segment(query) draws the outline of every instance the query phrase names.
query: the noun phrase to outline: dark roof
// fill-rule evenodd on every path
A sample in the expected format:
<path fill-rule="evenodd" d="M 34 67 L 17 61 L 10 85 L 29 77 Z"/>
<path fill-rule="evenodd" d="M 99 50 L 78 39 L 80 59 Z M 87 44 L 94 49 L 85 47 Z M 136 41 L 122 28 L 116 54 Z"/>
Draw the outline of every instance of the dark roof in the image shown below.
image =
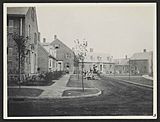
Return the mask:
<path fill-rule="evenodd" d="M 58 60 L 56 58 L 49 54 L 49 52 L 40 44 L 42 43 L 38 43 L 39 46 L 46 52 L 48 56 L 56 60 Z"/>
<path fill-rule="evenodd" d="M 26 15 L 29 8 L 30 7 L 7 7 L 7 14 L 18 15 Z"/>
<path fill-rule="evenodd" d="M 71 50 L 68 46 L 58 39 L 56 39 L 52 41 L 51 44 L 52 46 L 53 44 L 53 43 L 57 41 L 58 42 L 59 42 L 67 48 L 72 52 L 74 53 L 73 50 Z"/>
<path fill-rule="evenodd" d="M 124 58 L 120 58 L 122 59 L 114 59 L 114 61 L 116 64 L 117 65 L 128 65 L 129 63 L 128 64 L 129 59 L 127 58 L 128 59 Z"/>
<path fill-rule="evenodd" d="M 145 60 L 143 59 L 149 59 L 152 55 L 152 51 L 148 52 L 142 52 L 133 54 L 133 57 L 132 55 L 131 60 L 143 60 L 141 59 Z"/>

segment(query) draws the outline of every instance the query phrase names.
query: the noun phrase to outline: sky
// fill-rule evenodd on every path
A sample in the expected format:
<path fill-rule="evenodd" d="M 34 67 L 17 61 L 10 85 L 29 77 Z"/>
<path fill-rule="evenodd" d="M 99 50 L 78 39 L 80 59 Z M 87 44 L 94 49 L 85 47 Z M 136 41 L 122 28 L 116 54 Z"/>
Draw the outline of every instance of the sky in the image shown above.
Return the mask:
<path fill-rule="evenodd" d="M 46 41 L 49 42 L 53 41 L 54 35 L 57 35 L 57 38 L 71 48 L 75 46 L 74 40 L 79 39 L 81 42 L 84 38 L 88 43 L 88 48 L 93 48 L 95 52 L 99 52 L 106 53 L 111 55 L 115 58 L 124 58 L 127 54 L 129 58 L 134 53 L 143 51 L 143 49 L 147 49 L 147 51 L 152 51 L 153 49 L 155 38 L 155 5 L 151 4 L 86 4 L 78 4 L 74 5 L 70 4 L 64 5 L 65 4 L 59 5 L 55 5 L 53 4 L 49 6 L 42 5 L 44 6 L 37 6 L 36 9 L 38 21 L 38 27 L 41 34 L 41 42 L 42 38 L 46 38 Z"/>

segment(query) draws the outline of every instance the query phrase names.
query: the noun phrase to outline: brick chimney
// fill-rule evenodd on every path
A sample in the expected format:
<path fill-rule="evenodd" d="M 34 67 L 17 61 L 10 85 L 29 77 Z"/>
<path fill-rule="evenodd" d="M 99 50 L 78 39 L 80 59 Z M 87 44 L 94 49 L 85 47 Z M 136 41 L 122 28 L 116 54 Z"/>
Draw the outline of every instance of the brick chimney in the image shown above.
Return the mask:
<path fill-rule="evenodd" d="M 90 52 L 93 52 L 93 48 L 90 48 Z"/>
<path fill-rule="evenodd" d="M 47 42 L 46 41 L 46 38 L 43 38 L 43 43 Z"/>
<path fill-rule="evenodd" d="M 57 38 L 57 35 L 54 35 L 54 40 L 58 39 Z"/>
<path fill-rule="evenodd" d="M 126 60 L 128 58 L 126 54 L 125 57 Z"/>

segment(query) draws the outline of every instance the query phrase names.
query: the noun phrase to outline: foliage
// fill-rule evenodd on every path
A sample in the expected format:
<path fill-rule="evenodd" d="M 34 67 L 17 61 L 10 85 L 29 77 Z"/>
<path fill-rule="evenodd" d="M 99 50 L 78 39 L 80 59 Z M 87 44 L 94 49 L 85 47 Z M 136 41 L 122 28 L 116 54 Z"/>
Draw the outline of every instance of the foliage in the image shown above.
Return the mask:
<path fill-rule="evenodd" d="M 45 73 L 45 75 L 44 79 L 47 81 L 56 80 L 60 78 L 64 73 L 63 71 L 56 71 L 52 72 L 49 72 Z"/>
<path fill-rule="evenodd" d="M 22 65 L 24 65 L 24 62 L 26 54 L 26 45 L 27 39 L 23 36 L 18 35 L 20 34 L 14 34 L 13 37 L 14 42 L 15 41 L 18 48 L 18 52 L 20 56 L 19 64 L 20 63 Z M 22 70 L 22 69 L 21 68 L 21 70 Z"/>

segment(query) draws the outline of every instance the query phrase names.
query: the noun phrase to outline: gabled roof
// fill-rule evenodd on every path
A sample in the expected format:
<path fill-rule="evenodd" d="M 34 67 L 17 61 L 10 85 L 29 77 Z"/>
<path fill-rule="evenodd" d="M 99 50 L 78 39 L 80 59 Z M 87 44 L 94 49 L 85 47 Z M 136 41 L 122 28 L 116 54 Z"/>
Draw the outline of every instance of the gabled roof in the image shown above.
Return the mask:
<path fill-rule="evenodd" d="M 113 63 L 111 59 L 111 56 L 107 53 L 103 53 L 91 52 L 87 52 L 84 60 L 86 62 L 94 62 L 92 63 L 96 62 L 100 62 Z M 109 59 L 110 60 L 107 59 L 108 57 Z M 92 58 L 91 59 L 91 57 L 92 57 Z"/>
<path fill-rule="evenodd" d="M 7 7 L 7 14 L 18 15 L 26 15 L 29 8 L 30 7 Z"/>
<path fill-rule="evenodd" d="M 55 39 L 49 44 L 53 45 L 54 42 L 59 42 L 67 48 L 72 52 L 74 53 L 73 50 L 71 50 L 68 46 L 58 39 L 57 38 Z"/>
<path fill-rule="evenodd" d="M 42 49 L 46 52 L 48 56 L 56 60 L 58 60 L 56 58 L 49 54 L 49 52 L 42 46 L 40 42 L 38 44 L 41 48 Z"/>
<path fill-rule="evenodd" d="M 45 54 L 46 52 L 49 56 L 49 52 L 41 45 L 42 44 L 38 42 L 38 46 L 45 51 Z"/>
<path fill-rule="evenodd" d="M 151 58 L 152 54 L 152 51 L 148 52 L 142 52 L 133 54 L 133 56 L 129 59 L 134 60 L 142 60 Z"/>
<path fill-rule="evenodd" d="M 47 49 L 48 48 L 43 47 L 43 44 L 39 42 L 40 43 L 38 43 L 41 48 L 46 52 L 48 56 L 56 60 L 58 60 L 53 56 L 51 55 Z"/>

